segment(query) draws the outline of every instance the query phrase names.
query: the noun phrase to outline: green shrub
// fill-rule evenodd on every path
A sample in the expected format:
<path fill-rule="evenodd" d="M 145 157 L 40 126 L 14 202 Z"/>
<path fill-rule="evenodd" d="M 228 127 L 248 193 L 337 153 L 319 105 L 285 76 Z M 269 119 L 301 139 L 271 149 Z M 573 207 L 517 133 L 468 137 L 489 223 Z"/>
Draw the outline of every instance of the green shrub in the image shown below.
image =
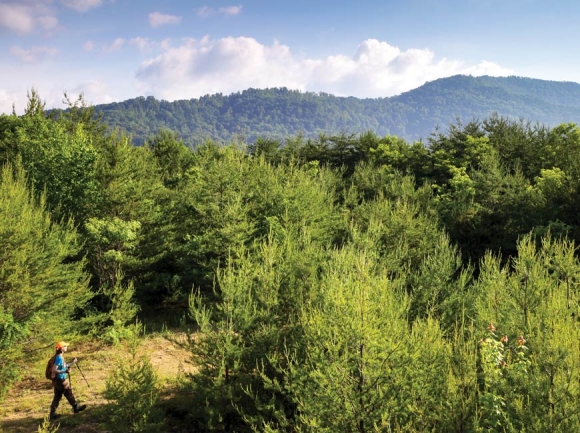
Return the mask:
<path fill-rule="evenodd" d="M 109 420 L 110 428 L 116 432 L 153 432 L 162 431 L 163 417 L 156 405 L 159 393 L 158 380 L 157 374 L 149 360 L 144 356 L 137 356 L 138 339 L 133 339 L 129 344 L 130 359 L 122 359 L 116 362 L 106 384 L 105 397 L 111 401 L 109 406 L 110 414 Z"/>

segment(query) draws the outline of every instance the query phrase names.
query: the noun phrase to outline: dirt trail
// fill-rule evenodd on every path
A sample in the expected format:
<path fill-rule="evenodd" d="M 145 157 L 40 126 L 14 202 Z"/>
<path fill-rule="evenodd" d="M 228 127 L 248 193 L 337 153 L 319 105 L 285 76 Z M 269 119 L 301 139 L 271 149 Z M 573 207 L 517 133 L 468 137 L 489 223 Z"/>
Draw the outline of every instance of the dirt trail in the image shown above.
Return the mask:
<path fill-rule="evenodd" d="M 58 412 L 61 416 L 58 421 L 60 425 L 58 432 L 107 432 L 99 426 L 98 420 L 106 401 L 103 396 L 110 368 L 115 362 L 128 356 L 127 350 L 122 346 L 106 346 L 90 343 L 70 347 L 65 359 L 70 362 L 75 356 L 79 359 L 78 368 L 74 367 L 71 371 L 71 380 L 75 397 L 82 403 L 86 403 L 89 407 L 84 412 L 74 415 L 68 403 L 63 396 Z M 22 380 L 16 384 L 8 394 L 0 409 L 0 433 L 21 433 L 36 432 L 44 417 L 48 414 L 53 395 L 51 383 L 43 377 L 46 359 L 32 365 L 24 372 Z M 138 355 L 145 355 L 157 371 L 160 382 L 164 389 L 170 389 L 179 375 L 195 371 L 189 360 L 191 353 L 164 337 L 145 338 L 139 346 Z M 185 342 L 185 334 L 174 334 L 170 339 Z M 53 354 L 47 352 L 46 360 Z"/>

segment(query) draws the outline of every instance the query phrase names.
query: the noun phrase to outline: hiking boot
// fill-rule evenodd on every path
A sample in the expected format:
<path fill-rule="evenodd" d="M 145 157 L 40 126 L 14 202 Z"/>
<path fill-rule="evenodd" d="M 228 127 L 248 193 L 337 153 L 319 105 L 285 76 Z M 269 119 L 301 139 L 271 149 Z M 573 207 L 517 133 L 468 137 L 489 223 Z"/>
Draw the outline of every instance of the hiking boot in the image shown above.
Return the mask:
<path fill-rule="evenodd" d="M 49 419 L 50 420 L 55 420 L 59 418 L 61 416 L 55 412 L 50 412 Z"/>
<path fill-rule="evenodd" d="M 87 405 L 78 405 L 77 403 L 73 409 L 73 410 L 75 414 L 82 411 L 86 409 Z"/>

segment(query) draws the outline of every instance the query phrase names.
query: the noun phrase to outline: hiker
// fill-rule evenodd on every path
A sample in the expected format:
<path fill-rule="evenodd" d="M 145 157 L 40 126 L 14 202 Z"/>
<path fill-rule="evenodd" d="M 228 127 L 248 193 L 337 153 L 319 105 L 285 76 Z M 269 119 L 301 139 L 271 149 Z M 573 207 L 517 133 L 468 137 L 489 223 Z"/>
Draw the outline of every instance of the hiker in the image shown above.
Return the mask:
<path fill-rule="evenodd" d="M 54 397 L 51 404 L 50 411 L 50 419 L 53 420 L 59 417 L 56 412 L 63 394 L 71 405 L 75 414 L 86 409 L 86 405 L 80 405 L 77 403 L 73 394 L 70 382 L 67 378 L 67 374 L 71 366 L 78 362 L 75 357 L 72 363 L 66 364 L 63 355 L 68 349 L 68 343 L 61 341 L 56 344 L 56 352 L 54 356 L 54 360 L 52 365 L 51 374 L 52 382 L 54 390 Z"/>

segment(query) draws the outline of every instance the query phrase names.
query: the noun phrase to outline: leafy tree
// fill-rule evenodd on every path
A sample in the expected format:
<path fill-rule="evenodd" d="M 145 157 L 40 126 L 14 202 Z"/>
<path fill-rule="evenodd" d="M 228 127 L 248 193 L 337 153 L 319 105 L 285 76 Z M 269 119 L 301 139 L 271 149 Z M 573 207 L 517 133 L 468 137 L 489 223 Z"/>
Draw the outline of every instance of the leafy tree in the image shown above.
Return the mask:
<path fill-rule="evenodd" d="M 285 385 L 297 403 L 295 424 L 299 430 L 314 431 L 349 431 L 400 430 L 417 431 L 442 430 L 446 424 L 448 377 L 444 372 L 449 368 L 450 357 L 449 346 L 444 342 L 438 324 L 431 320 L 415 322 L 410 332 L 406 318 L 409 305 L 402 278 L 389 276 L 390 261 L 380 261 L 373 248 L 369 249 L 369 235 L 362 234 L 354 243 L 334 253 L 325 268 L 311 308 L 305 308 L 301 320 L 305 346 L 302 351 L 291 354 Z"/>
<path fill-rule="evenodd" d="M 537 213 L 538 199 L 529 182 L 519 170 L 511 173 L 499 163 L 497 152 L 491 151 L 479 160 L 479 169 L 473 170 L 463 167 L 450 167 L 451 179 L 437 187 L 437 202 L 440 216 L 450 235 L 451 239 L 457 243 L 465 259 L 477 263 L 487 250 L 499 251 L 507 257 L 516 252 L 516 242 L 518 237 L 528 232 L 538 224 Z"/>
<path fill-rule="evenodd" d="M 429 156 L 429 150 L 421 141 L 409 144 L 401 138 L 388 135 L 379 139 L 371 140 L 375 142 L 368 145 L 369 159 L 373 165 L 386 169 L 390 172 L 397 171 L 416 176 L 418 178 L 424 178 L 428 176 Z M 368 134 L 361 136 L 361 140 L 369 140 L 372 136 Z"/>
<path fill-rule="evenodd" d="M 317 165 L 301 167 L 291 163 L 286 166 L 272 167 L 262 158 L 250 158 L 240 149 L 234 146 L 220 148 L 212 144 L 208 144 L 195 150 L 195 163 L 188 173 L 188 180 L 178 192 L 179 196 L 174 215 L 174 225 L 181 227 L 180 233 L 182 253 L 181 267 L 189 272 L 188 281 L 196 280 L 202 291 L 210 292 L 216 266 L 225 263 L 229 251 L 236 251 L 236 247 L 242 245 L 250 246 L 254 240 L 265 239 L 271 231 L 287 230 L 293 233 L 300 228 L 308 227 L 314 237 L 322 242 L 330 242 L 334 235 L 338 221 L 333 202 L 336 177 L 326 170 L 320 170 Z"/>
<path fill-rule="evenodd" d="M 19 117 L 14 114 L 12 115 L 6 115 L 2 114 L 0 117 L 0 164 L 3 165 L 12 161 L 15 161 L 17 156 L 17 147 L 14 139 L 16 132 L 22 121 Z"/>
<path fill-rule="evenodd" d="M 79 221 L 93 212 L 94 207 L 99 201 L 99 191 L 95 176 L 96 151 L 92 145 L 90 137 L 80 127 L 73 132 L 68 132 L 63 125 L 39 115 L 30 116 L 26 115 L 17 129 L 15 138 L 16 148 L 33 187 L 38 192 L 46 191 L 47 204 L 52 212 L 66 218 L 72 217 Z"/>
<path fill-rule="evenodd" d="M 173 203 L 170 192 L 164 187 L 154 159 L 149 149 L 133 147 L 128 138 L 121 135 L 113 135 L 99 144 L 95 175 L 100 186 L 102 199 L 93 219 L 87 219 L 83 228 L 83 232 L 87 240 L 87 257 L 91 266 L 95 291 L 99 290 L 99 284 L 111 283 L 110 288 L 116 284 L 114 278 L 118 271 L 135 284 L 136 298 L 142 306 L 150 304 L 152 299 L 159 303 L 167 293 L 167 288 L 162 281 L 173 278 L 173 270 L 167 264 L 167 258 L 175 249 L 169 215 L 172 209 Z"/>
<path fill-rule="evenodd" d="M 483 126 L 485 133 L 489 138 L 490 143 L 498 152 L 502 159 L 502 163 L 511 169 L 519 169 L 526 178 L 530 179 L 539 174 L 540 169 L 553 167 L 552 149 L 550 149 L 549 128 L 542 124 L 533 124 L 529 121 L 515 121 L 495 115 L 484 121 Z"/>
<path fill-rule="evenodd" d="M 146 146 L 151 150 L 159 167 L 160 174 L 166 187 L 171 188 L 175 188 L 183 178 L 193 163 L 193 156 L 191 151 L 178 139 L 177 134 L 165 130 L 160 132 L 150 140 L 146 141 Z"/>
<path fill-rule="evenodd" d="M 0 347 L 4 357 L 0 367 L 3 380 L 0 389 L 0 397 L 4 397 L 6 391 L 19 376 L 19 367 L 40 348 L 66 336 L 70 338 L 82 330 L 82 323 L 73 321 L 77 312 L 85 307 L 92 295 L 88 287 L 88 276 L 84 270 L 84 261 L 76 259 L 79 251 L 77 235 L 71 223 L 64 222 L 60 224 L 52 222 L 46 210 L 44 197 L 37 201 L 28 190 L 25 172 L 21 166 L 6 165 L 1 169 L 0 188 L 0 316 Z"/>
<path fill-rule="evenodd" d="M 195 411 L 199 429 L 246 429 L 250 425 L 259 429 L 266 421 L 286 425 L 285 414 L 292 412 L 292 404 L 284 392 L 277 392 L 272 389 L 271 382 L 279 380 L 278 362 L 283 359 L 285 347 L 297 347 L 301 335 L 298 317 L 311 298 L 312 286 L 325 255 L 310 238 L 306 232 L 300 237 L 289 236 L 279 241 L 272 235 L 268 241 L 255 246 L 253 253 L 240 247 L 235 253 L 236 260 L 230 259 L 218 274 L 219 302 L 212 306 L 207 304 L 199 293 L 191 299 L 190 312 L 200 326 L 201 334 L 190 345 L 194 359 L 200 367 L 199 372 L 191 377 L 193 390 L 199 401 L 198 409 L 205 409 L 202 413 Z"/>
<path fill-rule="evenodd" d="M 248 218 L 247 204 L 244 194 L 244 183 L 248 173 L 249 167 L 244 154 L 233 146 L 221 148 L 209 143 L 196 151 L 194 164 L 188 174 L 188 181 L 179 192 L 179 198 L 174 216 L 175 225 L 181 228 L 179 235 L 181 242 L 177 243 L 182 255 L 181 264 L 193 279 L 208 292 L 211 288 L 214 272 L 218 264 L 226 258 L 228 250 L 244 244 L 251 238 L 255 223 Z M 188 279 L 185 284 L 191 286 L 192 280 Z"/>
<path fill-rule="evenodd" d="M 51 117 L 58 119 L 59 122 L 64 123 L 67 128 L 71 132 L 80 127 L 94 140 L 103 139 L 107 137 L 107 128 L 103 121 L 102 113 L 97 114 L 94 106 L 87 103 L 82 92 L 73 102 L 65 91 L 63 101 L 67 108 L 65 111 L 55 111 L 51 113 Z"/>
<path fill-rule="evenodd" d="M 110 220 L 105 220 L 94 218 L 89 219 L 85 224 L 86 236 L 89 247 L 94 255 L 94 261 L 93 266 L 95 273 L 99 280 L 99 287 L 107 285 L 115 285 L 118 280 L 117 278 L 120 271 L 129 266 L 133 259 L 130 254 L 137 244 L 138 234 L 141 224 L 137 221 L 124 221 L 115 217 Z"/>
<path fill-rule="evenodd" d="M 462 262 L 460 252 L 452 244 L 448 236 L 444 234 L 438 222 L 432 189 L 427 185 L 416 189 L 414 178 L 384 169 L 375 170 L 370 166 L 363 164 L 357 167 L 351 181 L 351 187 L 345 192 L 344 204 L 351 212 L 351 219 L 360 229 L 375 233 L 377 241 L 377 248 L 383 260 L 391 263 L 390 273 L 399 275 L 406 280 L 407 293 L 411 296 L 409 316 L 411 321 L 417 318 L 436 317 L 444 322 L 446 331 L 451 331 L 461 311 L 460 305 L 464 302 L 472 270 Z"/>
<path fill-rule="evenodd" d="M 311 285 L 325 257 L 325 247 L 333 240 L 334 224 L 337 220 L 331 192 L 334 177 L 323 169 L 292 166 L 272 167 L 260 159 L 245 168 L 244 183 L 230 183 L 240 189 L 246 218 L 254 224 L 255 231 L 226 245 L 228 254 L 221 259 L 214 292 L 215 305 L 208 304 L 207 292 L 201 287 L 189 311 L 204 332 L 199 340 L 192 342 L 191 349 L 197 362 L 201 364 L 200 373 L 191 378 L 195 392 L 207 402 L 202 405 L 208 410 L 205 415 L 198 414 L 202 428 L 228 429 L 239 428 L 246 424 L 257 426 L 275 418 L 284 425 L 283 417 L 274 416 L 272 412 L 292 413 L 292 403 L 284 393 L 271 392 L 270 383 L 280 375 L 275 359 L 281 359 L 284 345 L 293 346 L 300 335 L 300 328 L 296 322 L 302 307 L 310 299 Z M 235 224 L 236 219 L 232 219 L 225 224 Z"/>
<path fill-rule="evenodd" d="M 279 158 L 279 151 L 281 147 L 280 141 L 275 139 L 269 138 L 258 137 L 255 142 L 248 146 L 248 150 L 250 154 L 256 157 L 264 157 L 268 161 L 272 162 L 276 162 Z"/>
<path fill-rule="evenodd" d="M 386 427 L 390 424 L 391 412 L 396 406 L 396 374 L 408 360 L 404 342 L 407 330 L 404 315 L 409 303 L 401 295 L 401 282 L 391 282 L 384 272 L 373 270 L 374 260 L 366 253 L 350 248 L 339 253 L 328 270 L 312 311 L 307 313 L 303 321 L 306 347 L 304 360 L 294 360 L 289 382 L 293 384 L 291 389 L 298 404 L 299 423 L 309 430 L 328 431 L 342 430 L 363 432 L 381 426 Z"/>
<path fill-rule="evenodd" d="M 95 317 L 95 327 L 99 328 L 98 335 L 118 343 L 121 335 L 127 334 L 128 329 L 126 327 L 135 317 L 139 309 L 134 298 L 135 293 L 133 281 L 124 281 L 123 270 L 135 265 L 136 260 L 130 251 L 136 247 L 140 225 L 137 221 L 125 222 L 117 218 L 106 220 L 91 218 L 85 224 L 87 247 L 91 251 L 92 268 L 98 281 L 97 291 L 98 295 L 92 304 L 97 306 L 101 314 Z M 107 332 L 103 332 L 103 328 L 107 328 Z"/>

